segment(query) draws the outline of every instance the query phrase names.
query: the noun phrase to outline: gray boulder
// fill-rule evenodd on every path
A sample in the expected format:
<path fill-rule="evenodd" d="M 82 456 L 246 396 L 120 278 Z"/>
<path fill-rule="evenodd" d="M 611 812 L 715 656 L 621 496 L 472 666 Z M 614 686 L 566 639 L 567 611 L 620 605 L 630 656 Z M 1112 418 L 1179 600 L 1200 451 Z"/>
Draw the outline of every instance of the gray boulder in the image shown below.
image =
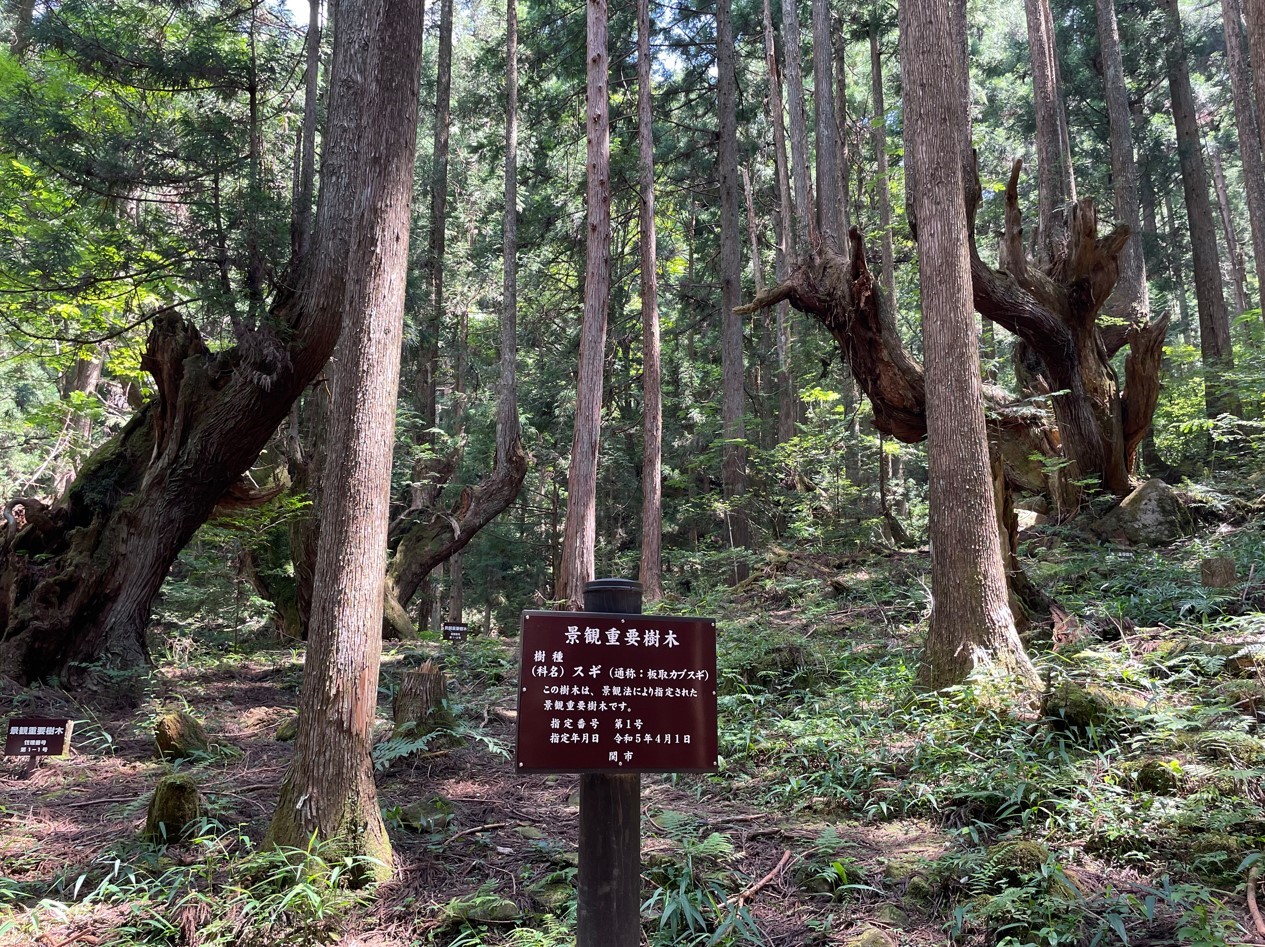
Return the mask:
<path fill-rule="evenodd" d="M 1156 546 L 1169 545 L 1194 531 L 1192 518 L 1172 488 L 1157 478 L 1148 481 L 1129 494 L 1118 506 L 1106 514 L 1094 527 L 1094 531 L 1107 539 L 1124 540 L 1133 544 Z"/>

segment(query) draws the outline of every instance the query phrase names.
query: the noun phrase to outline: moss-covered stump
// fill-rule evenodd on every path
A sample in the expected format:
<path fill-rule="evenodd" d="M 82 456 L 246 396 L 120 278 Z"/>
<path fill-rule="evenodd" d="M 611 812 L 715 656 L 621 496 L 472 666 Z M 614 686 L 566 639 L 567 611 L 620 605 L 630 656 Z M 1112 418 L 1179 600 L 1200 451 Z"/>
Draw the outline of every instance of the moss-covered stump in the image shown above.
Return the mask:
<path fill-rule="evenodd" d="M 451 730 L 456 722 L 446 703 L 447 679 L 442 667 L 433 660 L 427 660 L 419 668 L 405 672 L 393 701 L 394 738 L 419 739 L 438 730 Z"/>
<path fill-rule="evenodd" d="M 201 795 L 196 782 L 189 774 L 175 773 L 162 777 L 156 787 L 148 808 L 145 828 L 143 833 L 145 838 L 159 843 L 181 841 L 191 837 L 204 814 Z"/>
<path fill-rule="evenodd" d="M 210 741 L 207 733 L 202 724 L 188 713 L 181 711 L 164 713 L 156 722 L 154 734 L 157 756 L 167 759 L 179 759 L 208 753 L 210 749 Z"/>
<path fill-rule="evenodd" d="M 1204 588 L 1225 589 L 1233 587 L 1237 582 L 1236 564 L 1234 559 L 1226 556 L 1219 556 L 1202 560 L 1200 564 L 1201 584 Z"/>
<path fill-rule="evenodd" d="M 564 914 L 576 897 L 576 890 L 573 884 L 567 881 L 564 873 L 555 872 L 529 887 L 528 891 L 534 900 L 549 912 L 560 915 Z"/>

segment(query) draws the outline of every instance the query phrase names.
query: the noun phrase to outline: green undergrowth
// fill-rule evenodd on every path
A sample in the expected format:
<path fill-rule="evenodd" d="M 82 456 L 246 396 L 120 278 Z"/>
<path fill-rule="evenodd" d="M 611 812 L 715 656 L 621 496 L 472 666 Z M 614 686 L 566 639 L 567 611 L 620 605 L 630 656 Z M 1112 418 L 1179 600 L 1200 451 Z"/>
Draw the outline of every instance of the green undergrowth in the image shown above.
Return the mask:
<path fill-rule="evenodd" d="M 748 802 L 799 819 L 859 826 L 915 819 L 938 828 L 948 852 L 919 874 L 914 897 L 896 888 L 904 906 L 964 943 L 1040 944 L 1163 942 L 1230 945 L 1246 937 L 1246 876 L 1265 845 L 1265 618 L 1260 613 L 1265 586 L 1253 567 L 1265 559 L 1265 532 L 1245 525 L 1164 550 L 1125 550 L 1088 543 L 1068 530 L 1036 537 L 1028 571 L 1079 620 L 1055 648 L 1046 629 L 1031 630 L 1031 647 L 1049 691 L 1041 709 L 1000 705 L 971 685 L 933 695 L 914 693 L 918 628 L 891 620 L 866 620 L 869 585 L 839 569 L 764 584 L 732 610 L 752 617 L 729 622 L 723 635 L 720 708 L 722 772 L 716 782 Z M 1230 555 L 1245 581 L 1227 591 L 1201 588 L 1199 560 Z M 989 861 L 999 842 L 1033 842 L 1044 855 L 1000 874 Z M 922 585 L 908 571 L 903 589 L 889 577 L 884 594 L 906 598 L 888 607 L 901 617 L 926 605 Z M 773 629 L 766 617 L 790 602 L 802 620 Z"/>
<path fill-rule="evenodd" d="M 1024 634 L 1048 689 L 1040 707 L 1011 705 L 973 683 L 929 696 L 913 689 L 928 604 L 926 552 L 832 554 L 819 548 L 774 549 L 752 559 L 752 577 L 735 587 L 696 583 L 692 597 L 666 600 L 660 611 L 719 617 L 719 774 L 664 778 L 675 802 L 646 811 L 642 898 L 644 939 L 650 946 L 768 944 L 761 922 L 762 909 L 799 921 L 799 944 L 845 943 L 861 919 L 908 931 L 918 941 L 980 945 L 1237 944 L 1250 938 L 1245 885 L 1265 846 L 1265 577 L 1265 529 L 1242 517 L 1163 550 L 1102 545 L 1074 527 L 1039 527 L 1023 536 L 1023 563 L 1032 579 L 1074 617 L 1056 631 L 1038 623 Z M 372 923 L 371 892 L 349 892 L 340 883 L 354 867 L 319 852 L 261 853 L 242 832 L 210 824 L 182 853 L 133 842 L 106 850 L 91 865 L 39 885 L 0 878 L 0 936 L 34 938 L 53 926 L 109 912 L 107 944 L 180 944 L 193 924 L 202 943 L 324 943 Z M 518 673 L 517 641 L 476 636 L 457 646 L 428 633 L 416 641 L 388 643 L 382 666 L 377 770 L 384 787 L 415 777 L 412 763 L 438 753 L 469 754 L 490 772 L 506 768 Z M 518 893 L 507 899 L 503 871 L 475 877 L 471 891 L 387 907 L 426 919 L 416 942 L 463 947 L 561 947 L 575 942 L 575 852 L 553 834 L 519 829 L 528 843 L 513 865 Z M 387 737 L 386 709 L 405 670 L 437 659 L 448 674 L 452 727 L 428 737 Z M 188 660 L 182 693 L 193 706 L 216 668 L 243 661 L 282 689 L 297 688 L 302 652 L 260 651 L 221 635 Z M 437 858 L 468 825 L 397 807 L 386 811 L 393 835 Z M 762 831 L 778 834 L 757 862 L 739 832 L 716 815 L 732 807 L 758 815 Z M 1234 559 L 1241 582 L 1225 591 L 1201 587 L 1199 562 L 1215 555 Z M 793 854 L 775 884 L 751 904 L 737 900 L 785 848 Z M 148 734 L 161 693 L 151 679 L 132 736 Z M 82 732 L 106 756 L 116 752 L 107 727 L 84 718 Z M 1213 493 L 1200 500 L 1210 509 L 1233 503 Z M 218 756 L 194 763 L 213 768 L 231 762 Z"/>
<path fill-rule="evenodd" d="M 136 841 L 120 843 L 101 853 L 88 869 L 64 873 L 41 891 L 0 877 L 0 937 L 38 939 L 51 926 L 68 922 L 96 925 L 91 919 L 114 915 L 108 927 L 100 926 L 103 947 L 197 943 L 201 947 L 263 947 L 280 943 L 299 945 L 329 944 L 337 939 L 352 911 L 370 896 L 343 883 L 361 871 L 356 859 L 334 857 L 316 842 L 305 849 L 260 849 L 247 837 L 225 829 L 218 822 L 203 820 L 179 858 L 165 845 Z"/>

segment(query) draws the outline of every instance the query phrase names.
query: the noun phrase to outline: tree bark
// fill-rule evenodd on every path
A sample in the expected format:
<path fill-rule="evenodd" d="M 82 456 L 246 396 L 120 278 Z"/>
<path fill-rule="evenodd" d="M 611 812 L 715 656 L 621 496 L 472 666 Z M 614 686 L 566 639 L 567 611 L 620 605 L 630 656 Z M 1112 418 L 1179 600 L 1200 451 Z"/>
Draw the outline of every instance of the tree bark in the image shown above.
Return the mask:
<path fill-rule="evenodd" d="M 1212 167 L 1214 191 L 1216 195 L 1222 226 L 1222 231 L 1231 272 L 1231 283 L 1236 314 L 1246 311 L 1249 307 L 1245 286 L 1246 274 L 1242 251 L 1237 238 L 1221 154 L 1218 148 L 1214 146 L 1209 152 L 1209 157 Z"/>
<path fill-rule="evenodd" d="M 784 52 L 789 102 L 792 179 L 794 183 L 796 243 L 801 254 L 816 238 L 816 222 L 810 182 L 804 83 L 802 67 L 801 35 L 796 2 L 785 2 L 781 5 L 784 37 Z"/>
<path fill-rule="evenodd" d="M 6 12 L 12 20 L 12 33 L 9 45 L 9 50 L 12 57 L 18 61 L 22 58 L 30 42 L 30 32 L 33 20 L 35 0 L 9 0 L 6 4 Z"/>
<path fill-rule="evenodd" d="M 779 283 L 786 280 L 790 271 L 790 261 L 795 258 L 794 219 L 791 198 L 784 110 L 780 75 L 777 60 L 770 0 L 763 0 L 763 23 L 766 65 L 768 75 L 770 121 L 773 129 L 775 166 L 778 190 L 777 225 L 778 246 L 775 261 L 775 271 Z M 778 416 L 775 441 L 780 444 L 789 441 L 794 436 L 795 404 L 789 365 L 789 305 L 784 301 L 776 306 L 775 341 L 777 361 Z"/>
<path fill-rule="evenodd" d="M 504 183 L 503 293 L 496 417 L 495 454 L 491 471 L 473 487 L 463 487 L 451 503 L 443 504 L 441 494 L 455 471 L 459 453 L 451 452 L 426 471 L 431 481 L 426 489 L 418 492 L 392 525 L 390 543 L 393 551 L 387 574 L 387 606 L 401 614 L 421 591 L 424 597 L 418 626 L 425 628 L 441 614 L 427 580 L 432 571 L 461 552 L 480 531 L 506 509 L 518 495 L 527 471 L 527 455 L 522 443 L 518 414 L 516 370 L 517 338 L 517 220 L 518 106 L 517 9 L 512 2 L 507 9 L 506 139 Z M 464 389 L 464 356 L 459 345 L 458 387 Z M 452 574 L 452 588 L 459 588 L 462 574 L 458 567 Z M 459 398 L 456 424 L 464 425 Z"/>
<path fill-rule="evenodd" d="M 596 535 L 596 486 L 599 451 L 605 342 L 610 289 L 611 203 L 608 99 L 607 0 L 587 0 L 587 237 L 584 310 L 582 319 L 572 451 L 568 477 L 568 499 L 559 581 L 555 596 L 573 610 L 582 609 L 584 584 L 593 579 Z"/>
<path fill-rule="evenodd" d="M 103 355 L 95 358 L 80 358 L 63 376 L 60 387 L 63 401 L 67 402 L 67 415 L 59 445 L 67 449 L 63 462 L 57 465 L 51 488 L 51 497 L 60 498 L 73 481 L 79 458 L 90 450 L 92 437 L 92 416 L 75 408 L 71 402 L 74 394 L 90 397 L 94 397 L 101 380 L 105 359 Z"/>
<path fill-rule="evenodd" d="M 906 154 L 919 182 L 915 198 L 919 232 L 919 268 L 922 291 L 926 382 L 933 604 L 919 677 L 920 684 L 933 689 L 961 683 L 974 672 L 988 669 L 1015 680 L 1022 689 L 1040 690 L 1040 681 L 1019 640 L 1008 602 L 993 496 L 978 353 L 971 310 L 972 272 L 965 207 L 955 198 L 964 192 L 961 151 L 966 105 L 957 98 L 959 59 L 950 9 L 945 5 L 904 0 L 900 5 L 902 58 L 906 98 Z"/>
<path fill-rule="evenodd" d="M 1065 112 L 1059 86 L 1056 42 L 1053 20 L 1048 0 L 1024 0 L 1033 74 L 1033 89 L 1037 130 L 1037 152 L 1039 199 L 1037 244 L 1039 262 L 1053 261 L 1054 248 L 1063 246 L 1066 238 L 1063 230 L 1064 216 L 1055 211 L 1076 198 L 1070 151 L 1064 144 L 1068 141 Z"/>
<path fill-rule="evenodd" d="M 645 602 L 656 602 L 663 598 L 661 551 L 662 514 L 662 384 L 660 360 L 660 332 L 657 273 L 657 239 L 655 219 L 654 147 L 650 49 L 652 29 L 648 0 L 637 0 L 638 56 L 637 66 L 638 102 L 640 283 L 642 318 L 643 404 L 642 512 L 639 577 Z"/>
<path fill-rule="evenodd" d="M 1205 371 L 1205 408 L 1210 421 L 1223 414 L 1239 416 L 1243 410 L 1227 380 L 1234 368 L 1228 313 L 1223 292 L 1207 176 L 1203 161 L 1203 149 L 1187 61 L 1181 22 L 1176 0 L 1159 0 L 1167 21 L 1166 60 L 1184 196 L 1189 224 L 1196 295 L 1200 326 L 1200 345 Z"/>
<path fill-rule="evenodd" d="M 307 252 L 311 239 L 312 210 L 315 185 L 316 132 L 318 120 L 319 72 L 321 39 L 320 12 L 321 0 L 309 0 L 309 21 L 305 38 L 304 114 L 299 137 L 300 144 L 297 165 L 298 172 L 295 184 L 291 231 L 291 253 L 299 259 Z"/>
<path fill-rule="evenodd" d="M 717 174 L 720 197 L 720 237 L 722 400 L 722 483 L 727 507 L 728 539 L 732 548 L 746 548 L 750 540 L 747 514 L 743 504 L 747 485 L 745 433 L 745 377 L 742 315 L 736 311 L 741 302 L 741 245 L 739 229 L 737 146 L 737 84 L 730 0 L 718 0 L 716 17 L 717 39 L 717 85 L 719 124 Z M 748 570 L 744 559 L 735 559 L 734 581 L 745 580 Z"/>
<path fill-rule="evenodd" d="M 899 309 L 895 277 L 889 168 L 887 149 L 886 110 L 884 95 L 881 50 L 877 9 L 871 19 L 869 29 L 871 68 L 871 90 L 873 105 L 872 137 L 876 160 L 877 176 L 875 184 L 877 190 L 880 231 L 881 273 L 882 285 L 888 296 L 890 305 L 895 312 Z"/>
<path fill-rule="evenodd" d="M 1149 318 L 1149 301 L 1140 215 L 1139 187 L 1132 132 L 1132 118 L 1124 72 L 1114 0 L 1096 0 L 1097 30 L 1103 70 L 1104 89 L 1108 118 L 1115 217 L 1139 237 L 1126 243 L 1119 256 L 1120 277 L 1106 307 L 1111 314 L 1130 323 L 1144 324 Z"/>
<path fill-rule="evenodd" d="M 371 754 L 377 700 L 394 422 L 399 376 L 421 62 L 422 4 L 409 0 L 339 0 L 333 71 L 348 68 L 348 57 L 355 57 L 354 80 L 367 89 L 367 100 L 351 94 L 350 82 L 336 85 L 330 106 L 332 122 L 373 119 L 360 129 L 373 148 L 375 159 L 358 201 L 364 220 L 344 262 L 349 268 L 341 302 L 348 316 L 332 370 L 333 404 L 321 510 L 323 524 L 295 750 L 268 833 L 270 845 L 303 848 L 316 838 L 331 845 L 342 857 L 359 857 L 353 874 L 360 880 L 384 879 L 392 873 L 390 845 L 377 802 Z"/>
<path fill-rule="evenodd" d="M 1261 137 L 1261 150 L 1265 153 L 1265 115 L 1260 114 L 1260 110 L 1265 110 L 1265 55 L 1265 0 L 1243 0 L 1243 11 L 1245 19 L 1253 84 L 1258 112 L 1258 132 Z"/>
<path fill-rule="evenodd" d="M 835 106 L 829 0 L 812 0 L 814 84 L 817 186 L 817 209 L 818 227 L 822 237 L 837 249 L 842 250 L 848 227 L 848 214 L 844 191 L 844 175 L 838 119 Z"/>
<path fill-rule="evenodd" d="M 1239 0 L 1221 0 L 1226 49 L 1226 64 L 1230 79 L 1236 127 L 1250 226 L 1254 268 L 1257 276 L 1258 298 L 1265 292 L 1265 162 L 1263 158 L 1258 116 L 1253 102 L 1252 79 Z"/>

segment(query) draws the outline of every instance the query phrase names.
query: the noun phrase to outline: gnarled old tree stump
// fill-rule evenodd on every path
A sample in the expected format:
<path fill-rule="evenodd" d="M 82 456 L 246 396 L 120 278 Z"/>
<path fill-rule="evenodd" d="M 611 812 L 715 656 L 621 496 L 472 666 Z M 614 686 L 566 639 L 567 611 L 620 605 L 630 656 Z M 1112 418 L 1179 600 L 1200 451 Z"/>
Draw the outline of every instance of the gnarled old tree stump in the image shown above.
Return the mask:
<path fill-rule="evenodd" d="M 998 387 L 984 386 L 990 437 L 1012 487 L 1052 497 L 1057 518 L 1076 509 L 1081 481 L 1096 479 L 1103 489 L 1120 496 L 1127 494 L 1138 447 L 1150 427 L 1159 391 L 1158 377 L 1167 317 L 1148 324 L 1098 326 L 1100 312 L 1118 277 L 1117 258 L 1130 233 L 1124 226 L 1099 239 L 1092 201 L 1086 199 L 1068 207 L 1067 244 L 1045 265 L 1037 268 L 1025 255 L 1016 187 L 1021 163 L 1015 162 L 1006 193 L 1006 229 L 1002 239 L 1000 270 L 986 266 L 971 238 L 972 276 L 975 306 L 981 314 L 1015 333 L 1033 354 L 1034 372 L 1019 374 L 1030 395 L 1049 397 L 1052 412 L 1030 397 L 1018 399 Z M 831 333 L 856 380 L 871 401 L 877 430 L 910 444 L 926 438 L 924 371 L 902 345 L 889 302 L 883 299 L 867 263 L 861 234 L 851 229 L 848 254 L 818 241 L 783 283 L 765 291 L 739 311 L 750 312 L 785 301 L 815 318 Z M 1120 386 L 1110 358 L 1126 344 L 1130 346 L 1124 390 Z M 978 181 L 967 198 L 970 218 L 973 222 L 980 194 Z"/>

